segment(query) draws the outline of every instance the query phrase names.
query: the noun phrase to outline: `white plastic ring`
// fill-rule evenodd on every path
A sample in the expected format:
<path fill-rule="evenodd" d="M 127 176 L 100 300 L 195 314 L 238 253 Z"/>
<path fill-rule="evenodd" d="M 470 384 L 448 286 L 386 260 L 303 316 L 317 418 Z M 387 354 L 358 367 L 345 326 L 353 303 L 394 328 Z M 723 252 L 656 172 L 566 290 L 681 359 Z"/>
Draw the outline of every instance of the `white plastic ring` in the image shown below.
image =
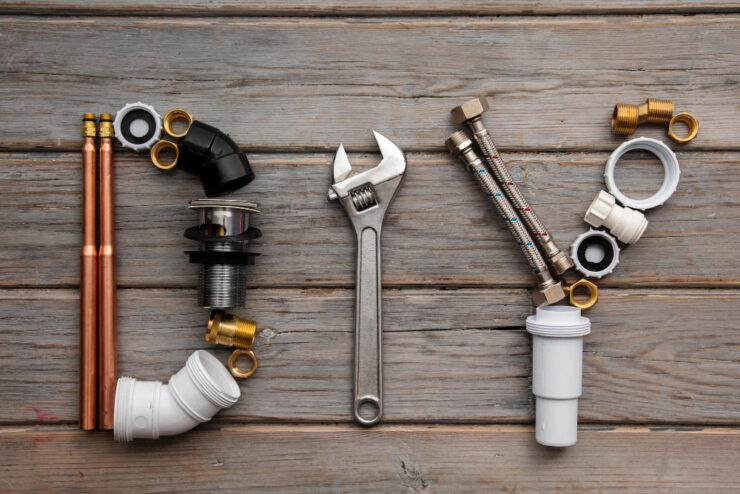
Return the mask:
<path fill-rule="evenodd" d="M 571 246 L 571 257 L 577 270 L 587 277 L 600 278 L 611 273 L 619 262 L 619 255 L 620 251 L 616 239 L 608 233 L 601 230 L 595 230 L 592 229 L 579 235 Z"/>
<path fill-rule="evenodd" d="M 608 191 L 623 205 L 634 209 L 645 210 L 661 205 L 670 198 L 675 191 L 679 182 L 680 170 L 678 161 L 675 154 L 667 145 L 658 140 L 645 137 L 641 137 L 623 143 L 611 154 L 606 164 L 604 175 Z M 664 171 L 664 178 L 661 186 L 655 194 L 645 199 L 632 199 L 620 191 L 615 182 L 614 173 L 615 167 L 620 158 L 626 153 L 633 150 L 644 150 L 653 154 L 661 161 Z"/>
<path fill-rule="evenodd" d="M 135 151 L 139 151 L 151 149 L 155 142 L 159 140 L 162 129 L 162 120 L 160 116 L 153 107 L 141 102 L 127 104 L 118 111 L 114 120 L 114 129 L 115 135 L 123 147 L 129 148 Z"/>

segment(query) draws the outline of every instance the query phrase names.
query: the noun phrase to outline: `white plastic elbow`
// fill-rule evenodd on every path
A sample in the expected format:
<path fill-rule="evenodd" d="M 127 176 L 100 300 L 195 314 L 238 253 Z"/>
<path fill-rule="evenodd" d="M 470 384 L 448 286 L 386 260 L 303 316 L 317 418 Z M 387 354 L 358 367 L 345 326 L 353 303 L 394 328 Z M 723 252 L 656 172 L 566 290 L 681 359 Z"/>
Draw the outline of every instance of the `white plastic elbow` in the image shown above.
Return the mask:
<path fill-rule="evenodd" d="M 602 190 L 598 194 L 589 207 L 584 218 L 585 222 L 594 227 L 604 226 L 615 236 L 621 241 L 628 244 L 633 244 L 637 242 L 647 227 L 648 221 L 642 213 L 629 208 L 617 205 L 615 197 L 607 192 Z"/>
<path fill-rule="evenodd" d="M 156 439 L 162 436 L 176 435 L 191 429 L 200 423 L 208 421 L 220 410 L 232 406 L 240 396 L 239 386 L 226 368 L 211 354 L 203 350 L 198 350 L 189 357 L 184 368 L 172 376 L 168 384 L 164 385 L 159 381 L 141 381 L 128 377 L 119 378 L 116 391 L 114 415 L 114 439 L 120 442 L 128 442 L 136 438 Z"/>
<path fill-rule="evenodd" d="M 590 322 L 588 318 L 582 317 L 580 309 L 570 306 L 549 306 L 537 307 L 535 315 L 528 317 L 526 323 L 527 331 L 532 334 L 533 346 L 533 378 L 532 387 L 536 400 L 536 442 L 547 446 L 564 447 L 573 445 L 577 442 L 578 400 L 582 392 L 582 359 L 583 337 L 590 333 Z"/>

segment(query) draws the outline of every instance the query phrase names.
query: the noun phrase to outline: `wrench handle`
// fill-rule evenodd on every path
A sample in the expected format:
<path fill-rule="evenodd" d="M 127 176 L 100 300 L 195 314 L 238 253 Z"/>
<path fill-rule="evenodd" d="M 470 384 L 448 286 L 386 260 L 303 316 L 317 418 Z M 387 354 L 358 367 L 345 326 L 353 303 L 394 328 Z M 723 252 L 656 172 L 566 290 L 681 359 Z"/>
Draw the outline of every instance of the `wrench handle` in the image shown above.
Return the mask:
<path fill-rule="evenodd" d="M 355 382 L 354 415 L 357 422 L 364 426 L 372 426 L 379 422 L 383 413 L 382 392 L 382 313 L 381 309 L 382 293 L 380 247 L 380 229 L 366 227 L 358 233 L 355 352 Z"/>

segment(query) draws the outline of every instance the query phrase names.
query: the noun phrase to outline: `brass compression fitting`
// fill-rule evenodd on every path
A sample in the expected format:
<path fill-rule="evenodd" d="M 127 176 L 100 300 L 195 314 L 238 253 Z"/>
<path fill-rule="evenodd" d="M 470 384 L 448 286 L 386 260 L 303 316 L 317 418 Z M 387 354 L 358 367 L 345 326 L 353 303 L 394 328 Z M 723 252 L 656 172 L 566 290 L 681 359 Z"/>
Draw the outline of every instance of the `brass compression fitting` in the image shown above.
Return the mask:
<path fill-rule="evenodd" d="M 617 103 L 614 108 L 611 121 L 612 131 L 617 134 L 629 135 L 633 133 L 638 125 L 645 122 L 652 123 L 663 123 L 668 124 L 671 120 L 673 113 L 673 102 L 668 100 L 663 100 L 650 98 L 644 103 L 639 105 L 622 103 Z"/>
<path fill-rule="evenodd" d="M 216 310 L 211 312 L 205 337 L 206 341 L 210 343 L 237 347 L 228 360 L 228 366 L 231 373 L 236 377 L 246 378 L 252 375 L 256 370 L 258 366 L 257 358 L 251 349 L 256 335 L 257 326 L 256 322 Z M 252 361 L 251 368 L 245 371 L 239 368 L 236 362 L 241 355 L 247 355 Z"/>

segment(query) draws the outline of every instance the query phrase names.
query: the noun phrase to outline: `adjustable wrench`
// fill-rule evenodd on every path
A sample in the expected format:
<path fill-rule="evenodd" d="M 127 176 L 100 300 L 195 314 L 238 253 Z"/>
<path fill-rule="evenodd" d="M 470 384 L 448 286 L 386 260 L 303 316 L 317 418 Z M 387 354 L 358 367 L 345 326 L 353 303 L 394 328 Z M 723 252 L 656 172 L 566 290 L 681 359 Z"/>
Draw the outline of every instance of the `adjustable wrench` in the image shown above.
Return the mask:
<path fill-rule="evenodd" d="M 372 426 L 379 422 L 383 413 L 382 390 L 382 330 L 381 237 L 382 224 L 388 207 L 396 195 L 406 169 L 404 153 L 392 142 L 377 132 L 373 132 L 383 158 L 375 168 L 355 175 L 341 143 L 334 158 L 333 170 L 334 182 L 328 194 L 329 200 L 339 200 L 348 215 L 357 236 L 356 313 L 354 401 L 353 406 L 355 420 L 361 425 Z"/>

